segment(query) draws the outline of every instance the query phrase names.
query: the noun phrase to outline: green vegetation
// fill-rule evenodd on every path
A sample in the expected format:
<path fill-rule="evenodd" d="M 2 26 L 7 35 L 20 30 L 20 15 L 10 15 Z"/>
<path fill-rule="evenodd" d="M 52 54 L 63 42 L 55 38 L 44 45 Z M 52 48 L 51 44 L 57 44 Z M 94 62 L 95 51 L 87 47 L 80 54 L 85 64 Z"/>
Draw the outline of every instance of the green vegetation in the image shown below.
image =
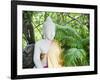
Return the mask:
<path fill-rule="evenodd" d="M 34 33 L 34 37 L 32 36 L 32 40 L 34 38 L 34 40 L 37 41 L 43 38 L 43 35 L 42 30 L 43 24 L 47 17 L 50 16 L 55 24 L 56 26 L 56 33 L 55 40 L 57 40 L 61 46 L 61 47 L 63 51 L 63 52 L 64 66 L 84 66 L 89 65 L 89 54 L 90 56 L 89 51 L 89 14 L 75 13 L 56 12 L 44 12 L 28 11 L 23 11 L 23 24 L 24 26 L 28 24 L 32 24 L 33 29 Z M 25 34 L 23 31 L 23 40 L 22 43 L 24 49 L 26 47 L 28 43 L 27 44 L 27 39 L 25 38 L 26 36 L 24 34 Z"/>

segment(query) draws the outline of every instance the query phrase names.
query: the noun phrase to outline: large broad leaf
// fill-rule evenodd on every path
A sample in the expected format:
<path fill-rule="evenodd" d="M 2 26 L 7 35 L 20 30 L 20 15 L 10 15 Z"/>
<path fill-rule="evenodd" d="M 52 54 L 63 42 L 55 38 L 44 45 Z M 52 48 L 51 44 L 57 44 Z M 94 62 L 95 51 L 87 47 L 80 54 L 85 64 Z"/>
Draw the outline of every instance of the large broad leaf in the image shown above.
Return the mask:
<path fill-rule="evenodd" d="M 87 54 L 86 54 L 85 50 L 82 49 L 72 48 L 68 50 L 67 50 L 65 54 L 64 55 L 64 66 L 83 66 L 84 65 L 85 66 L 89 64 L 88 62 L 89 62 L 87 58 Z"/>
<path fill-rule="evenodd" d="M 71 27 L 67 26 L 63 26 L 56 24 L 56 28 L 57 26 L 56 30 L 56 34 L 55 39 L 59 41 L 63 46 L 66 46 L 72 48 L 86 48 L 90 46 L 88 46 L 89 44 L 89 35 L 87 34 L 86 36 L 88 37 L 83 38 L 83 37 L 80 32 L 81 31 L 83 30 L 80 28 L 78 33 L 77 30 Z M 87 31 L 87 30 L 86 29 L 86 31 Z"/>

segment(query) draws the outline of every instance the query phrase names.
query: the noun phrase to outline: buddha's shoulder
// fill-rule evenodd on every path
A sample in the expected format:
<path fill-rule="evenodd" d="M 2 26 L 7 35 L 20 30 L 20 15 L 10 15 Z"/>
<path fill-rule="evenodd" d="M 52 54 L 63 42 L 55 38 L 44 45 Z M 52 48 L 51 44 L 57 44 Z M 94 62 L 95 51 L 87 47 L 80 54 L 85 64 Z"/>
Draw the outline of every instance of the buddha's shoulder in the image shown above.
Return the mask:
<path fill-rule="evenodd" d="M 43 39 L 39 40 L 34 44 L 37 45 L 42 45 L 46 43 L 47 42 Z"/>
<path fill-rule="evenodd" d="M 59 42 L 55 40 L 53 40 L 52 44 L 55 45 L 59 46 Z"/>
<path fill-rule="evenodd" d="M 43 39 L 39 40 L 35 43 L 35 45 L 39 45 L 43 43 Z"/>

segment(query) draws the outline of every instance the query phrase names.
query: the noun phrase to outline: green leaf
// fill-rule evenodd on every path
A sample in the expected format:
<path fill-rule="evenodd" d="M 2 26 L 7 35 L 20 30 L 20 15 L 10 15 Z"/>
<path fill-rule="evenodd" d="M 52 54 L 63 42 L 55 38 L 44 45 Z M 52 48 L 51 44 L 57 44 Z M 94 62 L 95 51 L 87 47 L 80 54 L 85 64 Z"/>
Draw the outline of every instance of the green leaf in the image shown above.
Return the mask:
<path fill-rule="evenodd" d="M 74 48 L 70 48 L 72 49 L 67 50 L 65 54 L 64 55 L 64 66 L 80 66 L 87 65 L 88 64 L 87 55 L 85 51 L 86 50 Z"/>

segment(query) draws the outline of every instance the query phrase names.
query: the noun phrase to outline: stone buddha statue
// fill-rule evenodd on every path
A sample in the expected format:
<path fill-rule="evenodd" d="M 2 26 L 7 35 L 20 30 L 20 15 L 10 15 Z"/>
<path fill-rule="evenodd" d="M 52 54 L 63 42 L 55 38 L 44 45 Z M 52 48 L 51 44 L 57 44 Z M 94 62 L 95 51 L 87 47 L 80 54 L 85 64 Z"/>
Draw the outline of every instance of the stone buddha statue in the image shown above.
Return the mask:
<path fill-rule="evenodd" d="M 61 49 L 57 42 L 54 40 L 55 35 L 56 31 L 56 29 L 55 25 L 50 17 L 47 17 L 47 18 L 43 25 L 43 36 L 44 38 L 40 40 L 35 43 L 34 56 L 33 60 L 35 64 L 36 68 L 44 68 L 57 67 L 61 67 L 60 63 L 59 62 L 60 58 L 59 57 L 61 56 L 59 56 L 61 52 Z"/>

